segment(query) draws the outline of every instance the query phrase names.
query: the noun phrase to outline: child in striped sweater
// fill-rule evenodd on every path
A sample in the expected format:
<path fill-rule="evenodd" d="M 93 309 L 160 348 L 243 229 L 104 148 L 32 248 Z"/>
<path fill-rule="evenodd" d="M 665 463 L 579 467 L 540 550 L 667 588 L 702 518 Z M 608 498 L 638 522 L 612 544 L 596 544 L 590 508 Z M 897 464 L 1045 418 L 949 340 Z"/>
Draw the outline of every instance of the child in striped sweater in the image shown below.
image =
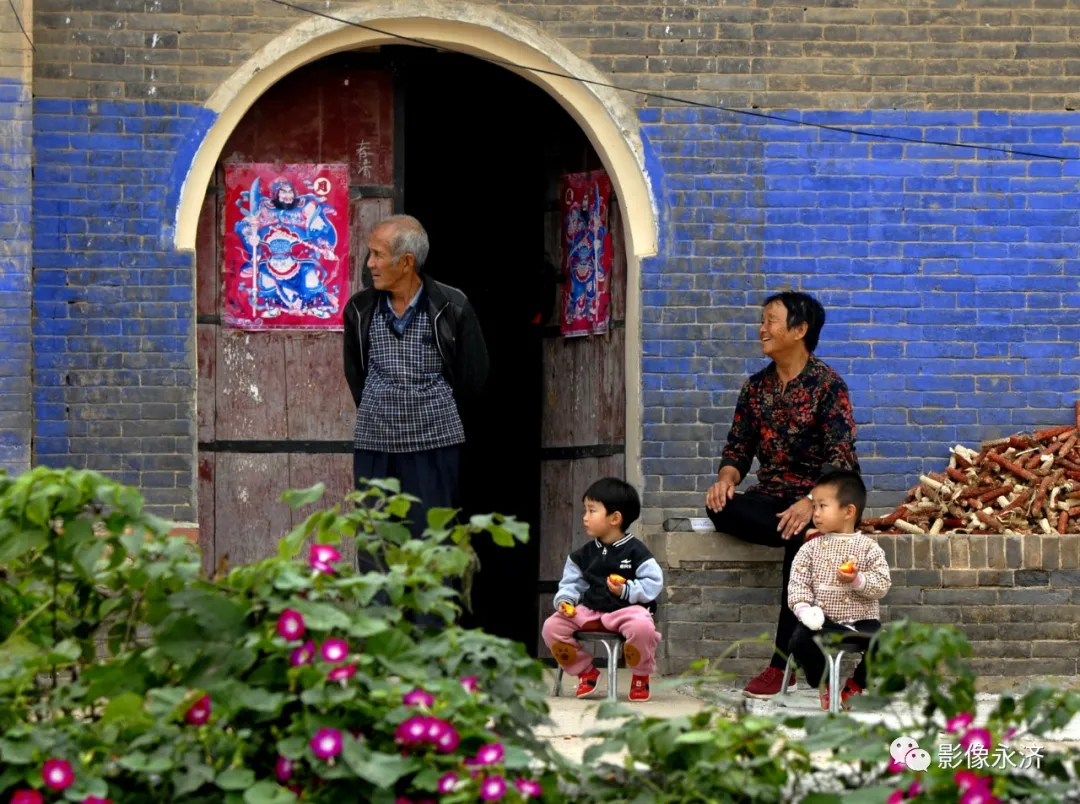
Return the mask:
<path fill-rule="evenodd" d="M 820 685 L 825 667 L 825 657 L 813 638 L 820 632 L 846 632 L 875 633 L 881 628 L 879 601 L 891 587 L 890 571 L 883 551 L 875 540 L 856 531 L 866 502 L 866 489 L 858 473 L 839 469 L 820 478 L 812 492 L 814 525 L 819 534 L 801 547 L 793 561 L 788 591 L 788 603 L 799 621 L 788 648 L 812 688 Z M 840 692 L 842 704 L 866 687 L 865 656 Z M 829 709 L 829 694 L 827 689 L 820 692 L 822 708 Z"/>

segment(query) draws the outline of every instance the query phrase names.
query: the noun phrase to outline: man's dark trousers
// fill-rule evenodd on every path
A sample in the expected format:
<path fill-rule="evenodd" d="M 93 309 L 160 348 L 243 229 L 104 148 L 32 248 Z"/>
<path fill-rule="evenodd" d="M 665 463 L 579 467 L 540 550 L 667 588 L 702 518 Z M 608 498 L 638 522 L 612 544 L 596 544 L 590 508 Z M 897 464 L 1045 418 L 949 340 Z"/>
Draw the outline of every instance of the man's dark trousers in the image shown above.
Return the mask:
<path fill-rule="evenodd" d="M 784 541 L 777 529 L 780 514 L 798 500 L 786 500 L 755 492 L 736 494 L 721 511 L 707 510 L 708 515 L 717 530 L 746 542 L 771 547 L 779 547 L 785 550 L 782 569 L 781 605 L 771 665 L 782 670 L 785 666 L 790 642 L 798 621 L 788 605 L 788 587 L 793 559 L 804 542 L 805 530 Z"/>
<path fill-rule="evenodd" d="M 354 451 L 354 480 L 358 486 L 361 478 L 374 479 L 397 478 L 400 482 L 402 492 L 419 498 L 421 503 L 414 503 L 409 510 L 409 526 L 414 538 L 420 538 L 427 525 L 427 510 L 434 507 L 457 508 L 459 503 L 459 479 L 462 451 L 461 444 L 440 448 L 411 452 L 389 453 L 358 449 Z"/>
<path fill-rule="evenodd" d="M 374 479 L 397 478 L 400 482 L 401 491 L 421 499 L 409 508 L 408 525 L 413 538 L 420 538 L 427 526 L 427 510 L 434 507 L 458 508 L 460 470 L 462 446 L 457 445 L 415 452 L 391 453 L 354 449 L 354 482 L 359 489 L 361 478 Z M 360 550 L 357 554 L 357 565 L 360 572 L 387 571 L 372 553 Z M 416 614 L 410 618 L 416 626 L 437 628 L 446 625 L 440 616 L 430 614 Z M 374 601 L 386 606 L 388 599 L 381 591 Z M 457 588 L 456 584 L 450 583 L 451 588 Z"/>

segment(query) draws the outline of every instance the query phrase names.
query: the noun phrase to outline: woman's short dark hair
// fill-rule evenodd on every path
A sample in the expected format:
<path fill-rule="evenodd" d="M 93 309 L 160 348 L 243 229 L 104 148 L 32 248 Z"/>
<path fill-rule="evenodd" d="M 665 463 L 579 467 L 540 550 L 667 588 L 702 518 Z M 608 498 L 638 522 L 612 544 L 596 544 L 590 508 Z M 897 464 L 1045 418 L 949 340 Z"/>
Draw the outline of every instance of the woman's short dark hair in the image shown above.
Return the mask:
<path fill-rule="evenodd" d="M 641 505 L 639 495 L 632 485 L 620 479 L 612 477 L 605 477 L 594 482 L 586 491 L 583 496 L 583 500 L 592 500 L 603 505 L 608 515 L 618 512 L 622 514 L 622 529 L 624 533 L 632 523 L 637 520 L 640 515 Z"/>
<path fill-rule="evenodd" d="M 787 314 L 786 327 L 791 329 L 807 323 L 807 330 L 804 341 L 808 351 L 812 352 L 816 349 L 821 331 L 826 319 L 826 313 L 822 304 L 809 294 L 795 291 L 784 291 L 770 296 L 763 302 L 763 308 L 774 302 L 779 302 L 786 308 Z"/>

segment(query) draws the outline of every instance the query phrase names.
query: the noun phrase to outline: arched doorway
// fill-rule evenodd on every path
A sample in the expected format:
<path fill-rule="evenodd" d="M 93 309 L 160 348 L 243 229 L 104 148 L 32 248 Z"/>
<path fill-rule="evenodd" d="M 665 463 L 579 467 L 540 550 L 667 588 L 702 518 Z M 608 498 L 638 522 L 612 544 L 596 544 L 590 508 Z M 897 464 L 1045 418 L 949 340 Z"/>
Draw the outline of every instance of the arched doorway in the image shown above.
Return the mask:
<path fill-rule="evenodd" d="M 225 143 L 217 145 L 212 128 L 188 180 L 197 184 L 204 155 L 217 152 L 199 229 L 200 531 L 210 562 L 227 552 L 234 563 L 268 553 L 291 515 L 273 502 L 282 487 L 329 481 L 332 496 L 349 488 L 347 442 L 351 426 L 351 403 L 340 376 L 340 336 L 224 333 L 214 315 L 222 165 L 229 161 L 338 161 L 340 156 L 322 147 L 330 139 L 355 152 L 340 128 L 351 124 L 334 107 L 359 91 L 389 93 L 394 145 L 393 172 L 377 187 L 356 181 L 352 214 L 354 282 L 358 282 L 366 227 L 395 210 L 422 218 L 433 234 L 432 276 L 465 289 L 480 313 L 493 354 L 492 394 L 471 430 L 466 504 L 471 511 L 498 510 L 532 522 L 535 538 L 527 550 L 481 552 L 486 568 L 476 590 L 477 624 L 535 645 L 538 606 L 546 599 L 580 523 L 578 499 L 585 484 L 601 473 L 637 477 L 637 353 L 636 296 L 636 255 L 618 244 L 626 259 L 618 269 L 614 332 L 606 338 L 561 342 L 543 325 L 558 293 L 544 264 L 558 263 L 557 224 L 553 193 L 560 172 L 593 169 L 616 162 L 593 147 L 594 138 L 546 94 L 505 70 L 472 59 L 401 46 L 347 53 L 339 40 L 323 51 L 336 54 L 294 69 L 278 70 L 276 80 L 266 83 L 267 69 L 255 72 L 266 89 L 238 115 L 226 108 L 217 124 L 230 126 Z M 262 393 L 252 396 L 242 366 L 277 365 L 281 376 L 263 376 Z M 300 131 L 290 130 L 285 110 L 305 104 Z M 191 189 L 185 186 L 177 237 L 183 241 Z M 301 409 L 318 401 L 322 408 L 315 419 L 286 405 L 289 396 Z M 638 224 L 637 246 L 650 239 Z M 306 385 L 294 381 L 299 370 L 305 372 Z M 278 438 L 259 438 L 268 426 Z M 620 241 L 634 243 L 629 231 Z"/>

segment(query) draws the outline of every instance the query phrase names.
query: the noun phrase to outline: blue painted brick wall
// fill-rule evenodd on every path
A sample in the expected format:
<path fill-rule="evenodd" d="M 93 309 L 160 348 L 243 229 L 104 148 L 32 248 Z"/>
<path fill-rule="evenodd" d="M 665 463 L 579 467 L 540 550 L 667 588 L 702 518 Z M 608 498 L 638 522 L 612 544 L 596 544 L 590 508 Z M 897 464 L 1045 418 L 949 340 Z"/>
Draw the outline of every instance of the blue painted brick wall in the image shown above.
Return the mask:
<path fill-rule="evenodd" d="M 674 513 L 701 512 L 704 492 L 713 477 L 741 382 L 764 364 L 757 342 L 758 305 L 769 293 L 788 288 L 809 291 L 823 301 L 829 314 L 817 353 L 844 376 L 851 391 L 859 430 L 859 454 L 877 505 L 894 503 L 922 472 L 942 469 L 950 446 L 1070 421 L 1080 383 L 1080 162 L 1031 158 L 866 138 L 790 124 L 732 119 L 718 111 L 669 108 L 642 110 L 643 130 L 656 156 L 652 178 L 668 215 L 660 255 L 643 266 L 644 465 L 648 505 Z M 783 112 L 788 117 L 923 139 L 1003 145 L 1076 159 L 1080 152 L 1080 113 L 879 111 L 841 112 Z"/>
<path fill-rule="evenodd" d="M 95 469 L 143 489 L 149 504 L 156 512 L 182 520 L 193 520 L 195 349 L 193 255 L 171 250 L 175 206 L 194 151 L 212 116 L 199 106 L 167 102 L 96 101 L 40 98 L 34 101 L 33 130 L 36 172 L 33 193 L 34 243 L 34 457 L 37 463 Z"/>
<path fill-rule="evenodd" d="M 31 460 L 31 337 L 30 333 L 31 233 L 31 88 L 16 77 L 0 78 L 0 197 L 4 198 L 0 206 L 0 469 L 19 472 L 29 468 Z"/>

